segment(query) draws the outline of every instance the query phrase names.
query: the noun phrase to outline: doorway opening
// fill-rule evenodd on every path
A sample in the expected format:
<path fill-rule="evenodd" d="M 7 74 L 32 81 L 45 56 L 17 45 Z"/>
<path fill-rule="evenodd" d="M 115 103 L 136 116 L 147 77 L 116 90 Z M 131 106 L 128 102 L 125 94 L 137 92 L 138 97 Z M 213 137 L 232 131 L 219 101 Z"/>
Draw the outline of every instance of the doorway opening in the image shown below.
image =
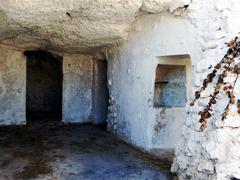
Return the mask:
<path fill-rule="evenodd" d="M 54 55 L 48 52 L 39 50 L 37 51 L 26 51 L 25 54 L 27 58 L 27 77 L 26 100 L 26 109 L 27 125 L 37 121 L 54 121 L 58 122 L 61 121 L 62 113 L 62 85 L 63 79 L 62 64 L 62 57 Z"/>

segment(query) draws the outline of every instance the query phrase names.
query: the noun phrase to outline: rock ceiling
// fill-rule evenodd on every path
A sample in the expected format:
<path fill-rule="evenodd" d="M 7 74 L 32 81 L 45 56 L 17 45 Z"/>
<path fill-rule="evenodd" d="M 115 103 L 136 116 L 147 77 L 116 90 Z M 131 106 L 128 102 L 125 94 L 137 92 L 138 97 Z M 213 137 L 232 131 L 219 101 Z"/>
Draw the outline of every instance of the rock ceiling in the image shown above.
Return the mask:
<path fill-rule="evenodd" d="M 37 48 L 69 53 L 81 53 L 105 46 L 109 46 L 127 39 L 128 33 L 132 24 L 141 10 L 150 13 L 156 13 L 164 11 L 172 11 L 189 3 L 190 0 L 3 0 L 0 4 L 0 43 L 5 44 L 24 49 L 39 49 Z"/>

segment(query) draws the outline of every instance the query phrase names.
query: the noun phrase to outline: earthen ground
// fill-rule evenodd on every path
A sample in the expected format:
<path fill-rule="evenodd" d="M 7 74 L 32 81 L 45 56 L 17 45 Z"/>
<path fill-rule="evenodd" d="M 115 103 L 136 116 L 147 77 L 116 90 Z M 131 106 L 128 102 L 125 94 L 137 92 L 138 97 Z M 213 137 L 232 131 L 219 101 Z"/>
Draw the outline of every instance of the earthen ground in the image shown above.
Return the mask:
<path fill-rule="evenodd" d="M 30 123 L 28 126 L 0 127 L 0 179 L 49 179 L 86 180 L 103 180 L 126 179 L 149 180 L 154 179 L 158 180 L 172 179 L 173 177 L 169 172 L 170 164 L 140 152 L 132 147 L 126 144 L 107 132 L 98 127 L 89 124 L 69 125 L 65 125 L 53 121 L 49 123 L 46 119 L 42 119 L 41 123 L 37 122 Z"/>

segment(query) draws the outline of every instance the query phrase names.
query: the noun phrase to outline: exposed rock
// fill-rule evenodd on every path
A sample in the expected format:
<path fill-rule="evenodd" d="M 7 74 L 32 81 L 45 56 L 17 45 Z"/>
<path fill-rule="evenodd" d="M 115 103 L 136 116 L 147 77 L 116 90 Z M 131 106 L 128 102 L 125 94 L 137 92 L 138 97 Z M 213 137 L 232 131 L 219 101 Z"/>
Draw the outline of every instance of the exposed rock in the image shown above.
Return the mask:
<path fill-rule="evenodd" d="M 87 0 L 50 0 L 52 1 L 44 0 L 40 1 L 34 0 L 6 0 L 0 4 L 0 43 L 9 45 L 25 49 L 37 49 L 39 48 L 62 52 L 75 53 L 90 51 L 103 46 L 113 45 L 126 39 L 132 23 L 133 23 L 140 9 L 149 12 L 154 12 L 154 13 L 168 10 L 172 11 L 189 3 L 189 0 L 163 0 L 152 1 L 146 0 Z"/>
<path fill-rule="evenodd" d="M 153 13 L 156 13 L 164 11 L 168 11 L 172 12 L 179 8 L 180 7 L 184 7 L 186 5 L 190 4 L 191 0 L 145 0 L 143 1 L 142 10 L 145 11 Z"/>

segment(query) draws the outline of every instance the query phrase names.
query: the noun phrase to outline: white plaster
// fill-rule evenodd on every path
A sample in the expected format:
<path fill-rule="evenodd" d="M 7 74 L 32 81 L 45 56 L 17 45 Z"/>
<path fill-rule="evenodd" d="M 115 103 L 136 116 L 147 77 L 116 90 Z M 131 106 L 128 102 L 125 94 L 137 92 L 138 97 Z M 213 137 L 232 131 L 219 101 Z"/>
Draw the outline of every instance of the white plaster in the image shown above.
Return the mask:
<path fill-rule="evenodd" d="M 189 54 L 192 60 L 188 66 L 191 68 L 191 63 L 196 64 L 199 54 L 199 50 L 195 42 L 194 33 L 194 28 L 188 22 L 183 19 L 167 15 L 163 16 L 153 15 L 147 15 L 138 20 L 134 27 L 135 31 L 130 34 L 129 40 L 125 43 L 114 53 L 114 57 L 109 60 L 109 77 L 112 82 L 110 89 L 110 94 L 115 100 L 111 106 L 116 109 L 109 112 L 109 120 L 110 129 L 115 132 L 129 142 L 148 150 L 152 148 L 167 149 L 174 148 L 181 132 L 181 126 L 185 118 L 185 108 L 167 109 L 165 113 L 165 118 L 159 121 L 166 122 L 166 127 L 162 129 L 157 139 L 152 143 L 156 118 L 161 111 L 161 108 L 156 109 L 149 105 L 153 98 L 155 77 L 157 64 L 161 63 L 166 64 L 173 63 L 177 64 L 186 63 L 186 59 L 182 61 L 176 57 L 174 61 L 159 59 L 160 56 L 179 55 Z M 191 71 L 189 68 L 188 73 L 188 86 L 191 87 Z M 113 113 L 117 114 L 115 118 L 111 118 Z M 141 119 L 139 115 L 141 113 Z"/>

